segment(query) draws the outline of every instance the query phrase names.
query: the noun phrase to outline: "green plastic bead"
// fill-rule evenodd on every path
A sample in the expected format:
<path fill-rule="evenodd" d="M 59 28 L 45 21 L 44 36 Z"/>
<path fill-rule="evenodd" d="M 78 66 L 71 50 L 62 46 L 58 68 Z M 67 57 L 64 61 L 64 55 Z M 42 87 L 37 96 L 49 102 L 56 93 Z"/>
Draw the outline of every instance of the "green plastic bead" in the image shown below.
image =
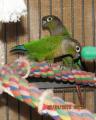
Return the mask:
<path fill-rule="evenodd" d="M 81 58 L 83 58 L 85 60 L 92 60 L 96 59 L 96 47 L 90 46 L 84 46 L 81 51 Z"/>

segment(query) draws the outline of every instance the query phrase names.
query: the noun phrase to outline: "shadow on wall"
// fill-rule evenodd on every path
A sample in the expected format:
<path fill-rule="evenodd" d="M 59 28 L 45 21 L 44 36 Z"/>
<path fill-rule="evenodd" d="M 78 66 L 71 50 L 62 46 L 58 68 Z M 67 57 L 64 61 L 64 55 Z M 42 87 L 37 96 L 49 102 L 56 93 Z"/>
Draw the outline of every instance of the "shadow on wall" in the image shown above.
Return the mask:
<path fill-rule="evenodd" d="M 16 42 L 17 39 L 18 41 L 18 37 L 21 36 L 22 36 L 26 33 L 23 25 L 22 22 L 19 22 L 15 23 L 8 23 L 4 24 L 6 23 L 1 23 L 0 27 L 1 25 L 0 31 L 1 35 L 0 33 L 0 37 L 2 37 L 1 40 L 2 38 L 4 42 L 8 43 L 14 41 L 12 42 Z"/>
<path fill-rule="evenodd" d="M 26 32 L 24 26 L 22 22 L 20 21 L 21 22 L 13 23 L 5 23 L 7 24 L 3 23 L 0 23 L 0 49 L 2 49 L 2 52 L 0 52 L 0 55 L 1 56 L 2 53 L 3 55 L 2 56 L 5 57 L 3 61 L 5 61 L 6 64 L 9 60 L 10 62 L 9 57 L 10 56 L 11 58 L 12 55 L 10 53 L 11 48 L 18 44 L 19 44 L 19 37 L 20 37 L 24 36 Z M 0 58 L 0 64 L 2 60 L 2 58 L 1 57 Z"/>

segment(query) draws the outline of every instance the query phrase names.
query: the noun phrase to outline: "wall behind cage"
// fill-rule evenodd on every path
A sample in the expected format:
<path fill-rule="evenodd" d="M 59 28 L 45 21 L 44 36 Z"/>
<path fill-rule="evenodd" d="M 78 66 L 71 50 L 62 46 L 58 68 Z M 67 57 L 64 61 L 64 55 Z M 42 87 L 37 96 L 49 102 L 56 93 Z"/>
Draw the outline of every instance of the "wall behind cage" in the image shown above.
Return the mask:
<path fill-rule="evenodd" d="M 28 12 L 27 16 L 23 17 L 22 18 L 20 22 L 16 23 L 4 24 L 0 24 L 0 39 L 4 42 L 6 63 L 10 63 L 14 61 L 15 59 L 19 57 L 18 55 L 14 55 L 10 53 L 11 48 L 15 46 L 15 45 L 22 44 L 31 40 L 37 39 L 50 34 L 46 31 L 42 31 L 41 24 L 41 18 L 46 15 L 52 14 L 57 16 L 61 19 L 72 35 L 72 37 L 78 40 L 81 44 L 86 45 L 96 45 L 96 27 L 95 23 L 96 19 L 96 0 L 25 0 L 26 4 L 28 8 Z M 21 103 L 16 100 L 12 99 L 12 98 L 5 94 L 4 95 L 0 97 L 2 98 L 0 104 L 0 119 L 5 120 L 44 120 L 48 118 L 40 116 L 26 105 Z M 86 95 L 86 106 L 92 111 L 96 111 L 94 107 L 95 99 L 96 98 L 95 94 L 96 92 L 92 91 L 89 91 Z M 56 94 L 62 97 L 63 99 L 65 95 L 66 100 L 72 101 L 76 100 L 76 104 L 79 104 L 76 94 L 74 98 L 74 94 L 70 91 L 73 91 L 71 90 L 68 92 L 65 91 L 65 94 L 57 91 Z M 91 70 L 92 66 L 90 63 L 88 66 L 89 70 L 90 68 Z M 90 96 L 90 99 L 87 98 Z"/>

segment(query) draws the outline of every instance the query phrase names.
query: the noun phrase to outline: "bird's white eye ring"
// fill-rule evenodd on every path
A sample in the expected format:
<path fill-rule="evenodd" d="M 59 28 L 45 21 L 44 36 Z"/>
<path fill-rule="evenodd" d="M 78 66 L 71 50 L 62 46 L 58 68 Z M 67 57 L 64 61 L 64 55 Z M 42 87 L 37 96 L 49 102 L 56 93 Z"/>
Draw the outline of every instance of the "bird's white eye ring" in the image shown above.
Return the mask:
<path fill-rule="evenodd" d="M 48 17 L 47 19 L 47 23 L 48 22 L 52 21 L 52 17 Z"/>
<path fill-rule="evenodd" d="M 80 52 L 80 46 L 76 46 L 76 52 Z"/>

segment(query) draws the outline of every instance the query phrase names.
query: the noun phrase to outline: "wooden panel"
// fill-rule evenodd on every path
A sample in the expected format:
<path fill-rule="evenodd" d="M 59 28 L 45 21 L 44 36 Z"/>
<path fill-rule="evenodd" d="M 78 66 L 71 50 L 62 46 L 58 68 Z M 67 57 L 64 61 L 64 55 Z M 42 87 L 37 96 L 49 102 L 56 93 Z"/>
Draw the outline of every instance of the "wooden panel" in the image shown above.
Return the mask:
<path fill-rule="evenodd" d="M 8 111 L 7 107 L 6 102 L 7 104 L 6 98 L 5 100 L 6 96 L 5 94 L 4 94 L 0 96 L 0 119 L 5 120 L 7 120 L 7 109 Z"/>
<path fill-rule="evenodd" d="M 61 3 L 60 5 L 60 0 L 52 0 L 52 14 L 57 16 L 61 18 L 61 7 L 60 9 L 61 5 L 60 7 Z"/>
<path fill-rule="evenodd" d="M 29 120 L 30 118 L 30 110 L 29 106 L 23 103 L 19 102 L 19 116 L 20 120 Z"/>
<path fill-rule="evenodd" d="M 6 57 L 8 63 L 10 63 L 14 60 L 16 59 L 16 55 L 12 55 L 10 52 L 11 48 L 15 46 L 16 44 L 16 24 L 10 23 L 11 24 L 6 24 L 5 29 L 6 34 L 4 35 L 6 35 L 6 39 L 7 45 L 6 44 L 7 53 L 7 57 L 6 55 L 7 59 Z"/>
<path fill-rule="evenodd" d="M 84 0 L 84 5 L 85 3 L 84 7 L 85 5 L 84 9 L 84 13 L 85 11 L 84 16 L 85 14 L 84 18 L 85 32 L 85 44 L 88 45 L 93 45 L 92 32 L 92 0 Z"/>
<path fill-rule="evenodd" d="M 28 16 L 22 17 L 20 23 L 19 21 L 16 25 L 17 29 L 16 27 L 16 34 L 17 38 L 16 36 L 17 42 L 17 44 L 23 44 L 29 41 L 30 39 L 30 30 L 29 29 L 30 27 L 28 21 L 29 23 L 29 18 L 28 20 L 29 16 L 29 10 L 28 12 Z M 28 0 L 26 0 L 26 4 L 28 4 L 27 1 Z M 28 9 L 29 9 L 29 8 L 28 7 Z"/>
<path fill-rule="evenodd" d="M 73 102 L 73 93 L 72 92 L 68 92 L 68 94 L 66 91 L 65 96 L 65 101 L 72 102 Z"/>
<path fill-rule="evenodd" d="M 30 21 L 29 21 L 28 17 L 29 18 L 29 10 L 28 10 L 28 15 L 24 17 L 21 18 L 21 21 L 16 24 L 16 40 L 17 40 L 17 44 L 24 44 L 25 42 L 28 42 L 30 40 L 30 31 L 29 31 L 29 27 L 30 27 L 29 24 Z M 25 0 L 26 6 L 28 4 L 28 0 Z M 29 8 L 28 8 L 29 9 Z"/>
<path fill-rule="evenodd" d="M 14 120 L 18 120 L 19 117 L 18 112 L 18 102 L 16 99 L 12 99 L 14 98 L 8 96 L 8 104 L 9 110 L 6 112 L 8 112 L 8 116 L 9 120 L 13 120 L 13 117 L 14 119 Z M 14 116 L 15 116 L 16 117 L 14 117 Z"/>
<path fill-rule="evenodd" d="M 41 0 L 41 20 L 42 18 L 42 17 L 50 14 L 50 1 L 48 0 Z M 49 32 L 47 31 L 42 31 L 42 26 L 41 29 L 41 35 L 42 37 L 45 36 L 49 35 Z M 45 9 L 46 7 L 46 11 Z"/>
<path fill-rule="evenodd" d="M 63 22 L 64 24 L 67 28 L 70 33 L 71 34 L 72 34 L 71 21 L 71 0 L 66 0 L 68 1 L 64 0 L 63 3 Z"/>
<path fill-rule="evenodd" d="M 35 110 L 32 110 L 31 114 L 32 116 L 31 115 L 31 120 L 43 120 L 41 119 L 44 117 L 40 116 L 40 114 L 37 114 L 39 113 Z"/>
<path fill-rule="evenodd" d="M 33 40 L 31 39 L 35 39 L 39 38 L 39 21 L 40 23 L 39 19 L 39 15 L 38 12 L 39 14 L 38 7 L 38 1 L 40 0 L 29 0 L 29 20 L 27 21 L 29 21 L 28 25 L 29 23 L 30 33 L 30 39 Z"/>
<path fill-rule="evenodd" d="M 77 40 L 82 42 L 82 0 L 77 1 L 79 0 L 74 0 L 74 38 L 77 39 Z"/>
<path fill-rule="evenodd" d="M 87 93 L 86 94 L 86 108 L 91 110 L 93 113 L 94 109 L 94 104 L 95 106 L 94 101 L 94 96 L 93 92 L 89 92 Z"/>
<path fill-rule="evenodd" d="M 54 90 L 54 91 L 55 96 L 59 96 L 57 97 L 63 98 L 63 93 L 62 89 L 56 89 L 58 90 Z"/>

